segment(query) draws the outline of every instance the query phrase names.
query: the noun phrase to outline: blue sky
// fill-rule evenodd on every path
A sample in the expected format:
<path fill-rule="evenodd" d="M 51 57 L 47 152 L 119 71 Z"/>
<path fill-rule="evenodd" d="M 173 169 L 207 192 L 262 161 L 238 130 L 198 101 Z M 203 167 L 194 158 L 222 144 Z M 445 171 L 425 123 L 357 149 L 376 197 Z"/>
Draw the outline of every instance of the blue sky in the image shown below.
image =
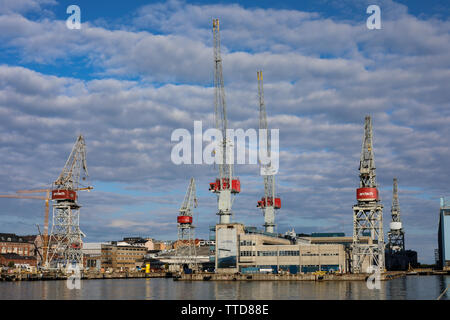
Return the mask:
<path fill-rule="evenodd" d="M 235 128 L 258 128 L 256 70 L 264 70 L 266 104 L 270 128 L 280 128 L 280 167 L 277 183 L 283 206 L 277 215 L 278 232 L 284 232 L 294 227 L 297 232 L 352 232 L 352 207 L 358 182 L 358 166 L 365 114 L 373 115 L 375 154 L 378 180 L 384 207 L 385 235 L 390 219 L 392 177 L 399 179 L 400 202 L 407 247 L 418 251 L 420 261 L 432 263 L 437 245 L 437 221 L 440 195 L 449 195 L 450 118 L 448 82 L 450 78 L 450 35 L 449 8 L 445 1 L 294 1 L 196 2 L 0 0 L 0 193 L 49 185 L 59 173 L 78 134 L 83 133 L 86 138 L 90 179 L 96 190 L 79 196 L 83 204 L 81 226 L 87 241 L 106 241 L 137 235 L 168 239 L 176 238 L 176 217 L 191 175 L 196 178 L 199 197 L 197 236 L 208 238 L 208 226 L 217 223 L 215 196 L 207 191 L 209 182 L 214 180 L 218 169 L 211 166 L 175 165 L 170 161 L 171 133 L 176 127 L 192 130 L 194 121 L 202 119 L 204 128 L 213 125 L 213 72 L 211 18 L 220 18 L 225 86 L 230 123 Z M 264 218 L 255 203 L 264 190 L 256 165 L 237 165 L 236 170 L 244 189 L 234 202 L 234 220 L 260 227 Z M 33 200 L 2 199 L 0 211 L 0 232 L 36 233 L 35 223 L 42 224 L 43 204 Z M 82 29 L 70 30 L 65 27 L 66 7 L 76 3 L 81 9 Z M 371 3 L 381 7 L 382 30 L 368 30 L 366 8 Z"/>

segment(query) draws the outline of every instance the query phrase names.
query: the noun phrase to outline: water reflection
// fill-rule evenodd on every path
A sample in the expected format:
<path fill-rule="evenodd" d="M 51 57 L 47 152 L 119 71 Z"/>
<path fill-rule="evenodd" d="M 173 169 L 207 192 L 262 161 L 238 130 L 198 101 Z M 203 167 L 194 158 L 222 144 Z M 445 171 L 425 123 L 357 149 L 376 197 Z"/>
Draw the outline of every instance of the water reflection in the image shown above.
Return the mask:
<path fill-rule="evenodd" d="M 248 299 L 262 300 L 283 299 L 335 299 L 339 300 L 358 299 L 436 299 L 450 284 L 450 276 L 409 276 L 387 281 L 382 281 L 380 290 L 369 290 L 365 282 L 357 281 L 325 281 L 321 282 L 307 281 L 176 281 L 170 279 L 121 279 L 81 280 L 81 290 L 68 290 L 65 281 L 0 282 L 0 299 L 142 299 L 175 299 L 179 300 L 192 299 L 223 299 L 227 300 Z M 447 301 L 450 297 L 450 290 L 441 298 Z"/>
<path fill-rule="evenodd" d="M 448 290 L 443 295 L 441 298 L 441 300 L 449 300 L 450 298 L 450 277 L 446 276 L 441 276 L 439 280 L 439 295 L 442 294 L 448 287 Z"/>

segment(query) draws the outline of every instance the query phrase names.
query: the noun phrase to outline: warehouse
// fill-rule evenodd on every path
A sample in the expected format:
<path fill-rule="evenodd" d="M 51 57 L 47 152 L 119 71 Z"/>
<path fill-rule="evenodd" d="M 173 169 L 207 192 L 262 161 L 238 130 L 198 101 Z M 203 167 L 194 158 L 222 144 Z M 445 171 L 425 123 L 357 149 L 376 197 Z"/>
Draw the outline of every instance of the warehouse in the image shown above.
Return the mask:
<path fill-rule="evenodd" d="M 339 272 L 346 273 L 350 267 L 350 258 L 349 249 L 352 242 L 352 237 L 346 237 L 342 234 L 326 234 L 322 237 L 318 235 L 303 237 L 288 238 L 273 234 L 257 231 L 253 228 L 247 228 L 243 225 L 238 223 L 216 225 L 216 241 L 217 245 L 216 256 L 216 271 L 220 273 L 243 273 L 264 272 L 281 273 L 288 272 L 292 274 L 320 271 Z M 365 237 L 363 243 L 370 243 L 370 237 Z"/>

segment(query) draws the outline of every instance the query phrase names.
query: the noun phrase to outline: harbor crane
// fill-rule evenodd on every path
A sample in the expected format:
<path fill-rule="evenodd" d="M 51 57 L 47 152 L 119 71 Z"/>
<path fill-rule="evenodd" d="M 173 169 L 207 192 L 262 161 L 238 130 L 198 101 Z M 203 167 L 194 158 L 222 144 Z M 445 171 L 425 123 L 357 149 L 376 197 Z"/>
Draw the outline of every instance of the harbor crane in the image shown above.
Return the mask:
<path fill-rule="evenodd" d="M 222 62 L 220 44 L 220 40 L 219 19 L 213 19 L 214 62 L 214 68 L 215 120 L 216 129 L 222 133 L 222 141 L 216 141 L 216 160 L 218 157 L 219 176 L 214 183 L 210 183 L 209 190 L 217 195 L 219 222 L 221 224 L 227 224 L 231 223 L 232 209 L 232 205 L 234 198 L 232 200 L 232 195 L 237 195 L 240 191 L 240 182 L 239 178 L 233 176 L 233 163 L 232 140 L 227 135 L 228 124 L 222 67 Z"/>
<path fill-rule="evenodd" d="M 76 141 L 61 173 L 53 184 L 52 192 L 53 208 L 53 214 L 52 229 L 49 241 L 49 254 L 47 258 L 47 265 L 53 267 L 56 263 L 56 267 L 68 269 L 74 266 L 82 269 L 83 265 L 82 238 L 84 235 L 79 226 L 80 212 L 81 207 L 78 203 L 77 191 L 84 189 L 89 190 L 93 187 L 79 188 L 80 180 L 84 181 L 88 177 L 88 173 L 86 161 L 86 149 L 84 137 L 80 134 Z"/>
<path fill-rule="evenodd" d="M 177 218 L 178 228 L 178 238 L 176 250 L 176 255 L 182 265 L 192 263 L 196 266 L 196 256 L 195 231 L 194 233 L 195 227 L 193 224 L 193 212 L 196 207 L 198 202 L 196 194 L 195 178 L 191 178 L 190 183 L 187 190 L 182 204 L 179 210 L 179 214 Z"/>
<path fill-rule="evenodd" d="M 397 178 L 393 178 L 393 192 L 392 205 L 391 210 L 392 222 L 390 222 L 390 230 L 388 233 L 388 242 L 387 246 L 390 254 L 403 251 L 405 250 L 405 234 L 403 229 L 401 220 L 400 215 L 400 209 L 398 195 L 398 183 Z"/>
<path fill-rule="evenodd" d="M 353 231 L 352 254 L 352 272 L 357 273 L 372 272 L 368 269 L 364 270 L 364 266 L 371 269 L 375 268 L 380 272 L 385 271 L 385 263 L 384 258 L 385 250 L 383 228 L 383 208 L 379 196 L 376 179 L 376 170 L 373 149 L 373 136 L 372 121 L 370 116 L 366 116 L 360 161 L 359 171 L 360 183 L 359 187 L 356 191 L 357 204 L 353 206 Z M 367 243 L 362 243 L 362 237 L 369 236 L 371 240 Z"/>
<path fill-rule="evenodd" d="M 261 170 L 261 174 L 263 174 L 264 188 L 264 198 L 263 196 L 256 206 L 262 209 L 264 216 L 264 224 L 265 232 L 274 233 L 275 223 L 275 210 L 281 208 L 281 199 L 275 195 L 275 177 L 271 169 L 271 162 L 264 164 L 260 162 Z M 271 154 L 270 133 L 268 130 L 267 114 L 264 100 L 263 79 L 263 75 L 262 71 L 258 71 L 257 74 L 258 83 L 259 113 L 259 124 L 260 134 L 265 134 L 265 149 L 267 153 L 268 159 L 271 159 Z"/>

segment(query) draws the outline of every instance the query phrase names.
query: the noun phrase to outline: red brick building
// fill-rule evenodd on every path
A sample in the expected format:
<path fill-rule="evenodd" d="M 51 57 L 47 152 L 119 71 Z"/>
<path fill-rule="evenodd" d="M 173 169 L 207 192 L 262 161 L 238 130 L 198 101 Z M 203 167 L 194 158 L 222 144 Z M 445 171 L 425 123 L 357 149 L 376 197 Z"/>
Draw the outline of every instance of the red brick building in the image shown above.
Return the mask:
<path fill-rule="evenodd" d="M 8 267 L 12 261 L 12 264 L 13 262 L 15 266 L 20 265 L 37 266 L 37 262 L 36 257 L 32 256 L 22 256 L 15 253 L 8 253 L 4 254 L 0 254 L 0 266 L 3 266 Z"/>
<path fill-rule="evenodd" d="M 16 234 L 6 233 L 0 233 L 0 250 L 1 260 L 0 264 L 7 266 L 11 260 L 12 262 L 19 264 L 23 264 L 36 265 L 37 262 L 35 241 L 37 240 L 37 236 L 17 236 Z"/>

